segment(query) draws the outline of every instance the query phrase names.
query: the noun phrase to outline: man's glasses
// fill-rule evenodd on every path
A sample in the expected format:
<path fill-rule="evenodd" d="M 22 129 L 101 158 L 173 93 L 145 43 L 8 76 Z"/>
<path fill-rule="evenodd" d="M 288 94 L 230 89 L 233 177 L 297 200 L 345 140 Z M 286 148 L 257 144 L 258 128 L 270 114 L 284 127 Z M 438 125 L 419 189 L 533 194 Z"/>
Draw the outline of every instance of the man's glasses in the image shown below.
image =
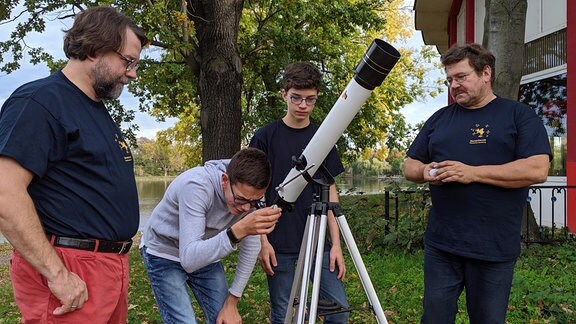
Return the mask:
<path fill-rule="evenodd" d="M 126 66 L 125 71 L 128 72 L 132 70 L 137 70 L 139 66 L 139 62 L 137 60 L 133 59 L 131 59 L 125 56 L 117 51 L 114 52 L 118 55 L 119 55 L 120 58 L 126 62 Z"/>
<path fill-rule="evenodd" d="M 304 98 L 300 96 L 295 96 L 291 95 L 290 98 L 291 103 L 296 105 L 300 105 L 304 100 L 306 103 L 306 105 L 311 106 L 315 104 L 318 98 L 316 97 L 310 97 Z"/>
<path fill-rule="evenodd" d="M 463 73 L 456 75 L 452 78 L 447 78 L 444 82 L 445 85 L 449 87 L 451 86 L 452 82 L 456 82 L 456 83 L 460 84 L 466 81 L 467 77 L 471 75 L 474 71 L 471 71 L 467 73 Z"/>
<path fill-rule="evenodd" d="M 262 198 L 261 196 L 259 199 L 253 200 L 249 200 L 243 197 L 236 196 L 236 195 L 233 189 L 233 185 L 231 184 L 230 183 L 230 187 L 234 201 L 235 204 L 242 205 L 250 204 L 251 207 L 261 208 L 263 203 L 261 200 Z"/>

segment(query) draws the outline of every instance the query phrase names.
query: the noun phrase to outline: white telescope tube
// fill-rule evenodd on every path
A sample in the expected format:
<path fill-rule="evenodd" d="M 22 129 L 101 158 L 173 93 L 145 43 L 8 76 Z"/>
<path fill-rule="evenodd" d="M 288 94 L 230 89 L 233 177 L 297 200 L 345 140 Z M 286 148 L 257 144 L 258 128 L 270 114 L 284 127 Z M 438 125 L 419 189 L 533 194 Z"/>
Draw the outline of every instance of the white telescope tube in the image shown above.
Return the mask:
<path fill-rule="evenodd" d="M 379 39 L 375 39 L 356 68 L 354 77 L 349 83 L 336 102 L 317 131 L 304 150 L 300 159 L 306 162 L 305 168 L 311 176 L 315 173 L 339 138 L 375 88 L 381 84 L 400 57 L 400 53 L 389 44 Z M 302 175 L 302 171 L 295 166 L 289 173 L 283 182 L 276 188 L 281 204 L 294 203 L 308 182 Z"/>

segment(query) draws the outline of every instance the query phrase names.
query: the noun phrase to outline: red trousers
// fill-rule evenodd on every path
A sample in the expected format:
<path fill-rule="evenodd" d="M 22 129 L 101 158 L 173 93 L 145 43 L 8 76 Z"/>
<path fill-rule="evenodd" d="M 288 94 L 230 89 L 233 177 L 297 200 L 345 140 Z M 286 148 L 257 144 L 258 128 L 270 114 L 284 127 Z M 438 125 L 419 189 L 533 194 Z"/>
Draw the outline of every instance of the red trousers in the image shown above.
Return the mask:
<path fill-rule="evenodd" d="M 10 274 L 14 292 L 15 301 L 22 315 L 22 323 L 70 323 L 77 324 L 92 323 L 96 324 L 103 323 L 127 323 L 127 303 L 129 279 L 129 271 L 128 254 L 103 253 L 66 248 L 55 247 L 68 269 L 76 274 L 86 283 L 88 291 L 88 299 L 81 309 L 58 316 L 52 314 L 55 308 L 61 306 L 60 302 L 51 292 L 48 288 L 46 279 L 42 276 L 18 253 L 14 250 L 10 264 Z"/>

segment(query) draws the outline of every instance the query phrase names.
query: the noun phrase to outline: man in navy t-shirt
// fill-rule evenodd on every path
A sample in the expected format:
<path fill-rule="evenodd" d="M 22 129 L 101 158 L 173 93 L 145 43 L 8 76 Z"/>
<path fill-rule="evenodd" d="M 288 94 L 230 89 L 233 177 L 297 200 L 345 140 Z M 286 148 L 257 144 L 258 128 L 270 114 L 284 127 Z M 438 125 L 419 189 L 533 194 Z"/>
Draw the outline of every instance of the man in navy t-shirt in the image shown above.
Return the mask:
<path fill-rule="evenodd" d="M 467 308 L 471 323 L 504 323 L 515 263 L 520 251 L 521 218 L 529 186 L 546 180 L 550 160 L 552 156 L 546 132 L 542 122 L 530 107 L 515 101 L 497 97 L 493 92 L 495 57 L 488 51 L 477 44 L 452 47 L 442 55 L 441 60 L 445 68 L 450 93 L 455 103 L 441 109 L 428 119 L 408 151 L 404 169 L 406 179 L 419 183 L 429 182 L 432 202 L 425 238 L 424 280 L 425 284 L 422 323 L 454 323 L 459 295 L 466 288 Z"/>
<path fill-rule="evenodd" d="M 299 157 L 314 135 L 318 127 L 310 122 L 310 116 L 316 102 L 321 82 L 321 75 L 317 68 L 308 63 L 296 62 L 287 66 L 283 77 L 284 85 L 281 94 L 287 106 L 287 113 L 282 119 L 274 121 L 257 130 L 249 145 L 258 148 L 266 153 L 272 166 L 272 181 L 266 193 L 266 200 L 271 203 L 276 197 L 275 187 L 281 184 L 292 168 L 292 157 Z M 308 184 L 295 202 L 292 211 L 284 210 L 274 230 L 270 234 L 261 236 L 262 246 L 259 259 L 267 275 L 271 306 L 271 324 L 284 323 L 297 261 L 307 219 L 313 200 L 314 193 L 320 194 L 318 185 Z M 345 274 L 345 266 L 341 248 L 339 227 L 331 210 L 328 214 L 328 230 L 332 244 L 325 244 L 320 287 L 320 300 L 336 301 L 343 306 L 348 306 L 342 280 Z M 332 149 L 323 163 L 333 177 L 345 171 L 335 148 Z M 348 313 L 340 313 L 325 316 L 325 323 L 347 323 Z M 338 198 L 335 183 L 330 188 L 330 202 L 337 202 Z"/>
<path fill-rule="evenodd" d="M 135 78 L 140 52 L 147 41 L 143 31 L 132 20 L 110 7 L 92 7 L 75 16 L 73 27 L 65 32 L 64 51 L 69 60 L 64 68 L 47 77 L 21 86 L 5 102 L 0 113 L 0 230 L 14 248 L 10 269 L 15 301 L 22 314 L 23 322 L 125 323 L 127 318 L 128 253 L 139 224 L 139 209 L 131 152 L 102 100 L 117 98 L 125 85 Z"/>

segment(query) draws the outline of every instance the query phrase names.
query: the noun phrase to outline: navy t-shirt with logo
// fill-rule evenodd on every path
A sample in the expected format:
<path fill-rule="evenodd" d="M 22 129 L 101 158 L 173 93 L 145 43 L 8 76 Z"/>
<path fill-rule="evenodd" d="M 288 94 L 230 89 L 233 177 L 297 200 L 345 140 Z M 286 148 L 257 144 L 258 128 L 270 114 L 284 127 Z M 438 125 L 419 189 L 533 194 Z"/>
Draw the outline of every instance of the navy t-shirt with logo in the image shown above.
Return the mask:
<path fill-rule="evenodd" d="M 279 119 L 260 128 L 255 134 L 251 141 L 249 146 L 263 150 L 267 155 L 272 167 L 272 179 L 266 193 L 266 201 L 270 203 L 277 199 L 276 187 L 281 184 L 292 169 L 292 157 L 299 158 L 319 127 L 313 124 L 300 129 L 292 128 Z M 299 253 L 307 219 L 314 200 L 314 195 L 320 196 L 321 186 L 317 184 L 308 183 L 300 194 L 291 211 L 284 210 L 273 232 L 267 235 L 269 241 L 274 248 L 276 253 L 290 254 Z M 333 147 L 323 162 L 330 175 L 334 177 L 345 171 L 335 146 Z M 318 170 L 313 178 L 320 179 L 322 173 Z M 325 250 L 329 250 L 330 246 L 328 241 L 325 245 Z"/>
<path fill-rule="evenodd" d="M 0 154 L 12 158 L 35 175 L 28 189 L 44 229 L 47 233 L 78 238 L 93 238 L 116 241 L 129 239 L 137 232 L 139 221 L 139 210 L 137 192 L 133 170 L 133 157 L 119 130 L 102 102 L 93 101 L 58 71 L 50 76 L 21 86 L 5 102 L 0 113 Z"/>
<path fill-rule="evenodd" d="M 518 102 L 501 98 L 496 98 L 484 107 L 476 109 L 466 109 L 455 103 L 439 110 L 428 119 L 406 154 L 410 157 L 423 163 L 438 162 L 448 160 L 459 161 L 470 166 L 491 165 L 500 165 L 519 159 L 541 154 L 552 155 L 546 131 L 541 120 L 530 107 Z M 458 183 L 446 183 L 442 185 L 430 185 L 432 203 L 425 240 L 426 244 L 457 255 L 491 261 L 506 261 L 515 259 L 520 254 L 520 240 L 521 218 L 528 193 L 528 187 L 512 189 L 477 183 L 464 184 Z"/>

